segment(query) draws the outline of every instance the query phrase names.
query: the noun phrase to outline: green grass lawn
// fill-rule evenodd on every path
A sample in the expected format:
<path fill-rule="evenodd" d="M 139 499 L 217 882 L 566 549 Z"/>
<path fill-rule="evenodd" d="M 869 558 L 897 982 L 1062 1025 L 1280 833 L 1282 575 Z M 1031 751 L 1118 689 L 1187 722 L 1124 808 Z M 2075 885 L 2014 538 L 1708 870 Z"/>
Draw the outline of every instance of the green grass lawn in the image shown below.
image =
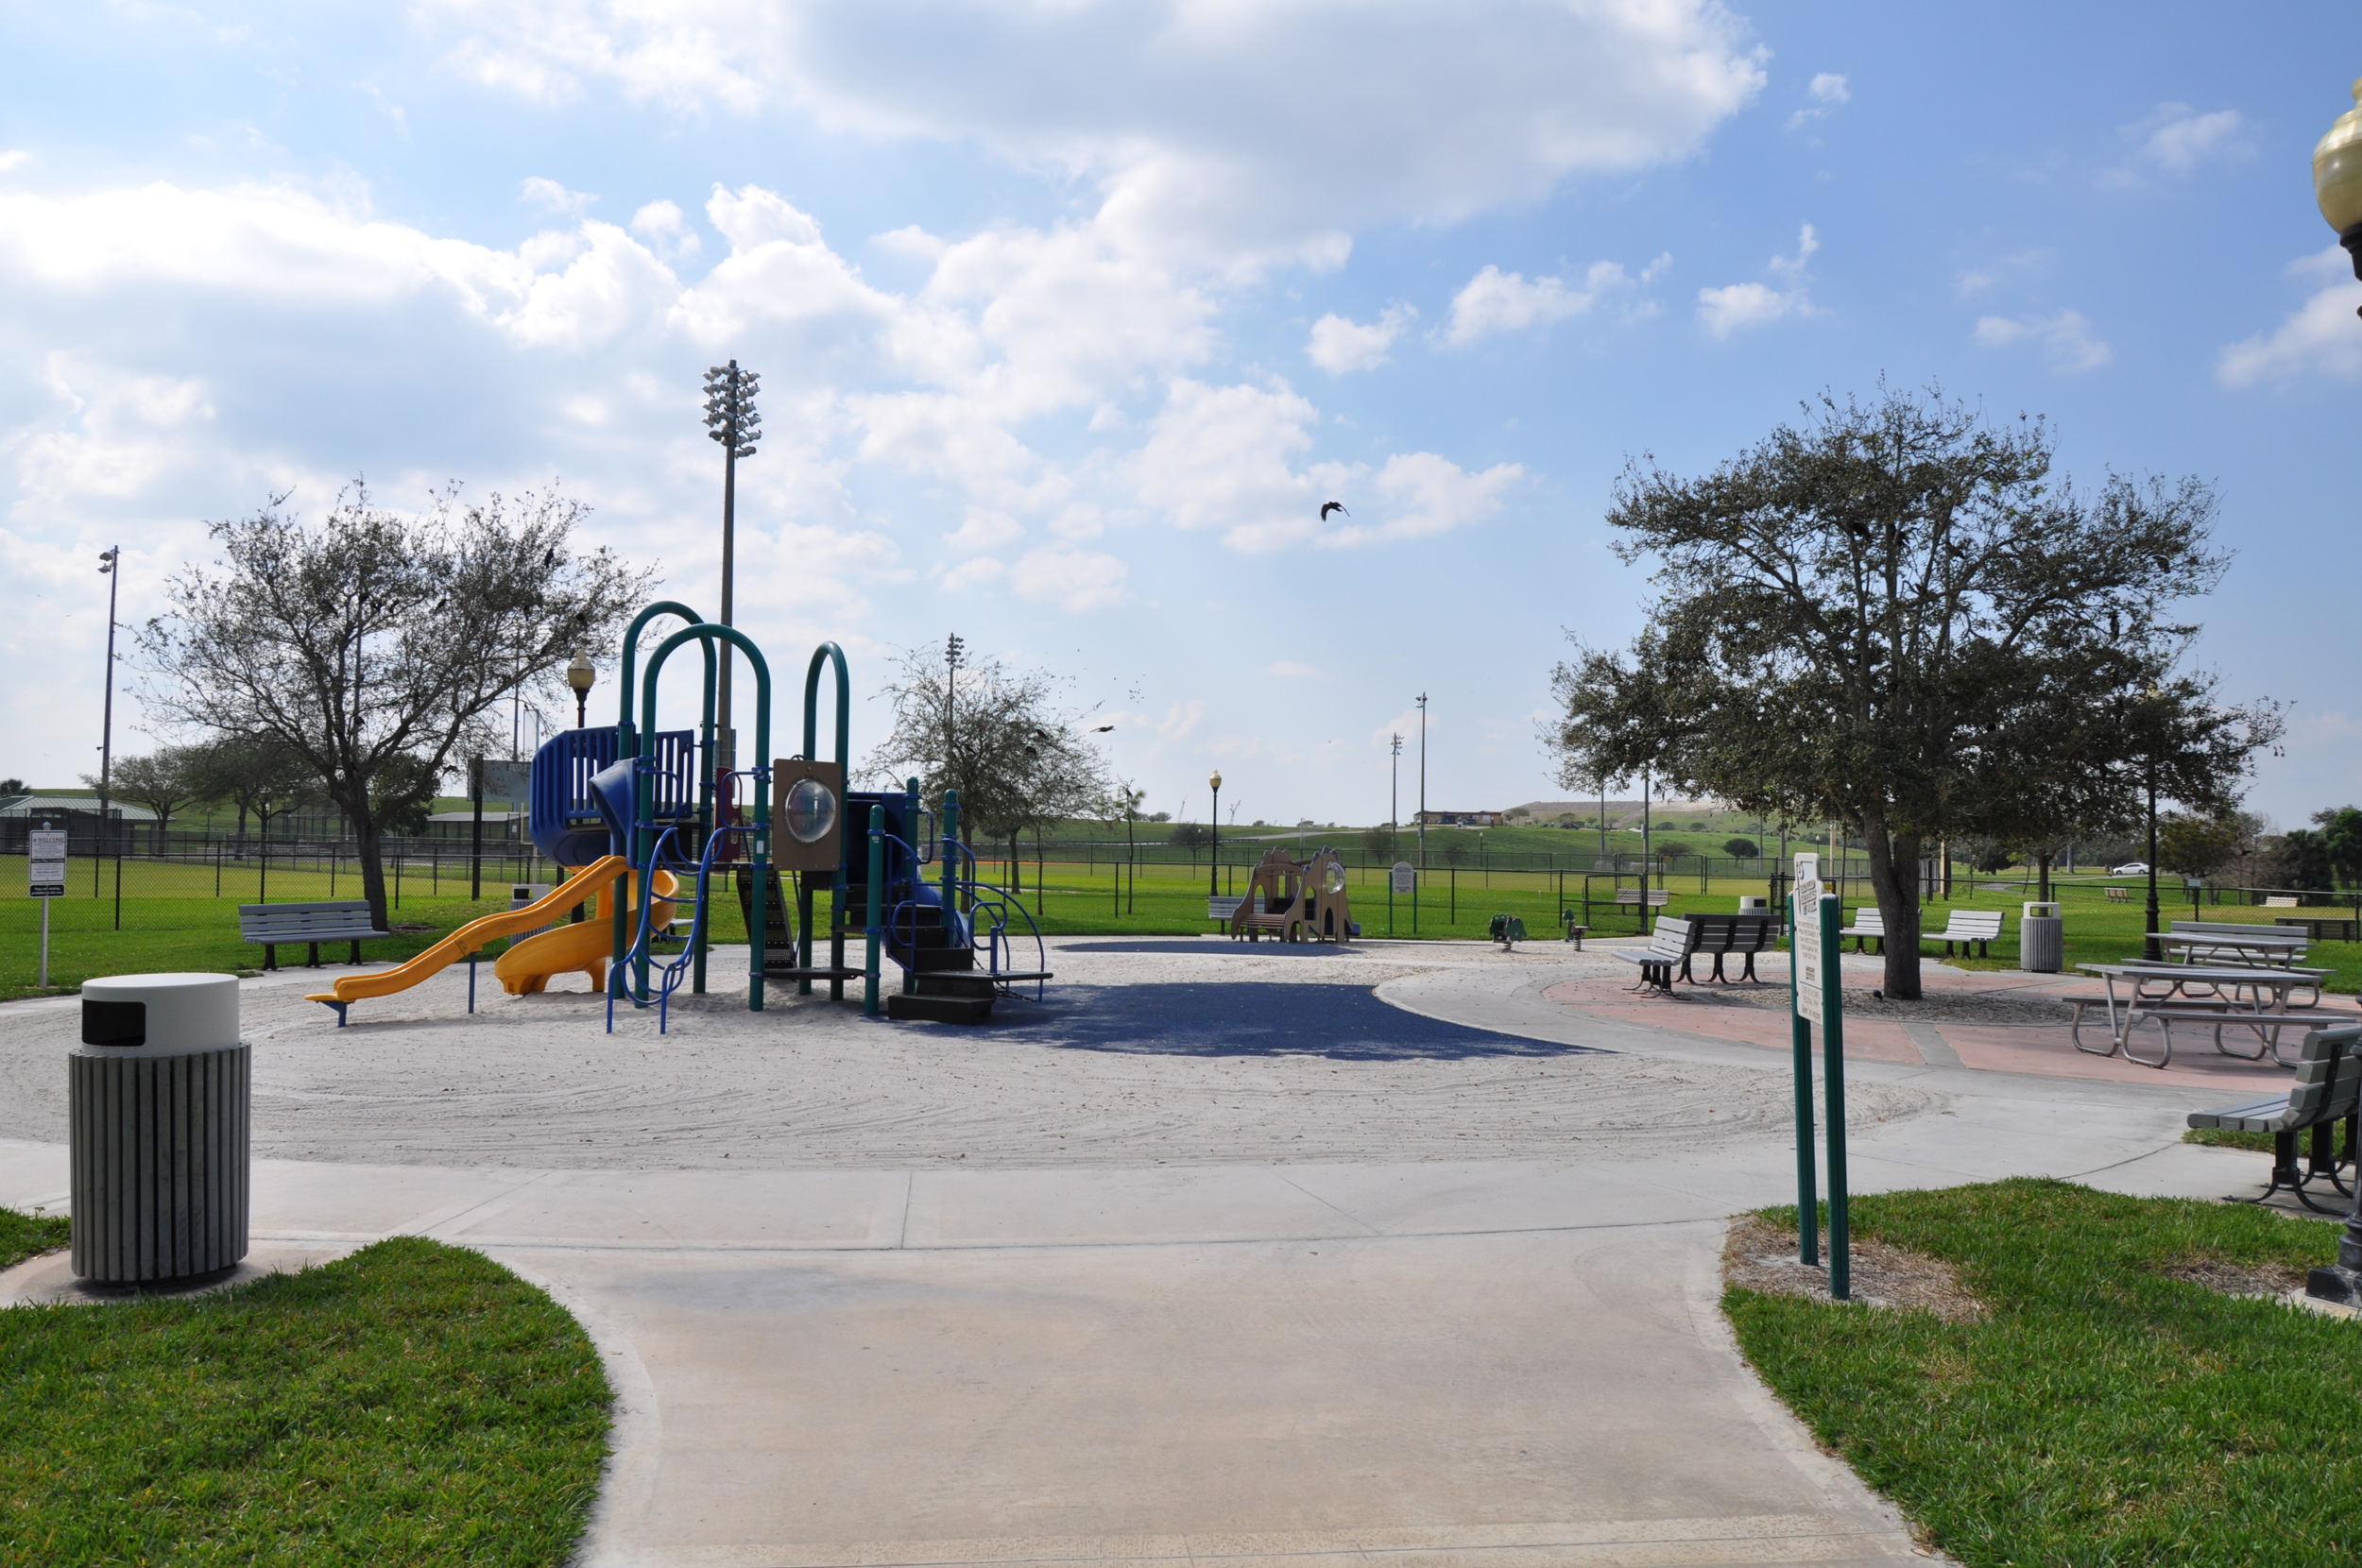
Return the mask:
<path fill-rule="evenodd" d="M 596 1353 L 577 1324 L 542 1293 L 478 1253 L 400 1236 L 322 1268 L 266 1278 L 225 1293 L 190 1299 L 0 1309 L 0 1561 L 13 1563 L 560 1564 L 577 1543 L 599 1481 L 611 1398 Z"/>
<path fill-rule="evenodd" d="M 69 1221 L 62 1216 L 33 1216 L 0 1207 L 0 1269 L 5 1269 L 32 1256 L 65 1246 L 69 1240 Z"/>
<path fill-rule="evenodd" d="M 232 971 L 260 965 L 260 950 L 238 938 L 235 907 L 255 897 L 252 871 L 226 873 L 220 896 L 214 895 L 214 867 L 130 863 L 118 931 L 111 881 L 93 898 L 77 876 L 72 896 L 52 902 L 52 988 L 70 988 L 95 975 L 176 969 Z M 1481 940 L 1495 912 L 1519 914 L 1536 944 L 1557 936 L 1561 900 L 1600 937 L 1635 934 L 1643 927 L 1634 911 L 1614 906 L 1610 882 L 1599 878 L 1586 912 L 1582 875 L 1438 865 L 1424 874 L 1415 919 L 1409 897 L 1395 897 L 1390 921 L 1385 875 L 1376 868 L 1350 872 L 1352 907 L 1367 937 Z M 1207 869 L 1184 864 L 1141 866 L 1137 878 L 1107 861 L 1025 862 L 1017 869 L 1025 905 L 1046 934 L 1201 935 L 1214 929 L 1206 915 Z M 471 902 L 456 871 L 450 875 L 405 878 L 394 922 L 430 927 L 365 946 L 372 959 L 406 958 L 476 915 L 507 908 L 505 879 L 487 884 L 501 896 Z M 2136 898 L 2109 902 L 2102 881 L 2086 878 L 2058 885 L 2066 911 L 2066 964 L 2129 959 L 2141 951 L 2143 911 Z M 0 999 L 31 995 L 36 978 L 39 906 L 22 895 L 21 862 L 0 858 Z M 1924 919 L 1940 929 L 1950 908 L 2002 909 L 2010 916 L 1988 959 L 1960 959 L 1971 967 L 2014 968 L 2022 889 L 1980 889 L 1962 877 L 1953 902 L 1926 905 Z M 1717 876 L 1705 882 L 1694 871 L 1667 877 L 1668 915 L 1734 911 L 1738 895 L 1764 894 L 1765 880 Z M 269 885 L 272 900 L 357 896 L 354 875 L 273 869 Z M 2306 963 L 2331 970 L 2330 990 L 2362 990 L 2362 945 L 2320 942 Z M 745 935 L 734 895 L 724 894 L 712 913 L 710 929 L 716 943 L 743 943 Z M 2195 912 L 2205 918 L 2268 924 L 2266 910 L 2210 904 Z M 1224 865 L 1220 885 L 1233 895 L 1248 881 L 1249 867 Z M 1007 886 L 1012 874 L 1004 861 L 985 861 L 984 878 Z M 1847 884 L 1849 918 L 1868 889 Z M 2165 918 L 2190 918 L 2187 903 L 2166 908 Z M 281 959 L 301 961 L 302 948 L 282 948 Z M 818 899 L 825 929 L 827 898 Z"/>
<path fill-rule="evenodd" d="M 1723 1303 L 1746 1356 L 1813 1432 L 1909 1516 L 1942 1550 L 1969 1564 L 2350 1564 L 2362 1553 L 2362 1326 L 2167 1277 L 2175 1266 L 2227 1265 L 2289 1276 L 2333 1258 L 2337 1227 L 2246 1205 L 2115 1197 L 2058 1182 L 2022 1180 L 1972 1187 L 1856 1198 L 1854 1232 L 1951 1262 L 1992 1311 L 1981 1321 L 1949 1323 L 1932 1315 L 1728 1289 Z M 1793 1235 L 1794 1209 L 1764 1216 Z"/>

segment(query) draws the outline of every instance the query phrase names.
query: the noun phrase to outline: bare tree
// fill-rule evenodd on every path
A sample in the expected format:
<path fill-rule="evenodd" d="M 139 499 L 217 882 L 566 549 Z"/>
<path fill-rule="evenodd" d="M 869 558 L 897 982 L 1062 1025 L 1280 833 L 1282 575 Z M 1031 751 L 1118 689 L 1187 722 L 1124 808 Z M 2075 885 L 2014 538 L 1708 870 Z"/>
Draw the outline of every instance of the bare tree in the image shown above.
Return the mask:
<path fill-rule="evenodd" d="M 114 798 L 145 807 L 155 813 L 154 843 L 159 849 L 173 816 L 184 808 L 205 798 L 206 793 L 197 763 L 196 748 L 165 746 L 147 756 L 123 758 L 114 761 L 105 791 Z M 97 775 L 84 775 L 82 781 L 95 791 L 102 788 Z"/>
<path fill-rule="evenodd" d="M 148 622 L 140 639 L 151 711 L 192 731 L 270 742 L 301 760 L 324 796 L 347 815 L 358 839 L 365 894 L 377 922 L 387 916 L 381 845 L 386 826 L 433 797 L 464 748 L 486 730 L 485 715 L 512 691 L 548 682 L 577 648 L 611 639 L 646 588 L 649 574 L 625 566 L 605 550 L 575 554 L 571 537 L 584 508 L 554 492 L 461 506 L 455 486 L 436 496 L 422 518 L 378 509 L 357 480 L 314 529 L 286 513 L 282 494 L 250 517 L 212 525 L 222 563 L 186 568 L 166 584 L 172 613 Z"/>
<path fill-rule="evenodd" d="M 899 677 L 884 690 L 896 707 L 893 732 L 864 764 L 869 775 L 891 787 L 916 775 L 930 799 L 955 787 L 970 839 L 1005 838 L 1014 862 L 1019 835 L 1055 821 L 1088 815 L 1108 791 L 1104 760 L 1080 730 L 1081 715 L 1059 706 L 1057 678 L 1042 672 L 1014 673 L 996 660 L 962 662 L 954 671 L 930 651 L 911 650 L 897 659 Z"/>

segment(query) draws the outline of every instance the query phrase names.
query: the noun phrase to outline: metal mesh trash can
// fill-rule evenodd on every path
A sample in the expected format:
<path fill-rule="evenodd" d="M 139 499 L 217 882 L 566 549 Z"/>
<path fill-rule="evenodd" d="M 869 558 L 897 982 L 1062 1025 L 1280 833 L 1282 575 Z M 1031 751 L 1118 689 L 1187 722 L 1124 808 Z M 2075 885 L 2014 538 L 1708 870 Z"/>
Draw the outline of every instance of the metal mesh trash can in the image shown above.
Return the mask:
<path fill-rule="evenodd" d="M 179 973 L 113 977 L 83 984 L 81 1042 L 68 1057 L 73 1272 L 87 1281 L 122 1284 L 174 1280 L 228 1269 L 248 1253 L 249 1197 L 250 1052 L 239 1036 L 239 992 L 234 976 Z"/>
<path fill-rule="evenodd" d="M 2034 973 L 2058 973 L 2062 969 L 2063 946 L 2061 907 L 2057 902 L 2028 901 L 2024 904 L 2021 924 L 2021 970 Z"/>

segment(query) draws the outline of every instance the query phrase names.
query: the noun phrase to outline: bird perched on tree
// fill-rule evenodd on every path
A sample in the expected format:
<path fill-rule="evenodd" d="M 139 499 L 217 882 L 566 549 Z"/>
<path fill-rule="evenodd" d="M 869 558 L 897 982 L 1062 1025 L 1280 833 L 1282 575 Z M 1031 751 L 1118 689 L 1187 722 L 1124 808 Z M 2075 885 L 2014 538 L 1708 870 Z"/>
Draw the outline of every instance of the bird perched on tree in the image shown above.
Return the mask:
<path fill-rule="evenodd" d="M 1349 512 L 1342 503 L 1332 501 L 1325 503 L 1320 510 L 1320 520 L 1325 523 L 1329 514 L 1333 511 L 1349 516 Z"/>

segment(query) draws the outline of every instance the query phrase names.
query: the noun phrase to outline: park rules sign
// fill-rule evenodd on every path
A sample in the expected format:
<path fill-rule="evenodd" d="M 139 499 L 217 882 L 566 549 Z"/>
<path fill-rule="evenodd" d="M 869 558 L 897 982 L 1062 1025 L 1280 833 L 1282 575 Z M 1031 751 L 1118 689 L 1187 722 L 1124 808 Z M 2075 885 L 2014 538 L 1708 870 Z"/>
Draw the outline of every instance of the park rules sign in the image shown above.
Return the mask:
<path fill-rule="evenodd" d="M 1798 854 L 1790 919 L 1795 1012 L 1813 1025 L 1823 1023 L 1824 955 L 1820 904 L 1823 890 L 1818 880 L 1818 855 Z"/>
<path fill-rule="evenodd" d="M 34 829 L 27 834 L 28 878 L 28 896 L 39 898 L 64 896 L 67 872 L 67 832 L 58 829 Z"/>

